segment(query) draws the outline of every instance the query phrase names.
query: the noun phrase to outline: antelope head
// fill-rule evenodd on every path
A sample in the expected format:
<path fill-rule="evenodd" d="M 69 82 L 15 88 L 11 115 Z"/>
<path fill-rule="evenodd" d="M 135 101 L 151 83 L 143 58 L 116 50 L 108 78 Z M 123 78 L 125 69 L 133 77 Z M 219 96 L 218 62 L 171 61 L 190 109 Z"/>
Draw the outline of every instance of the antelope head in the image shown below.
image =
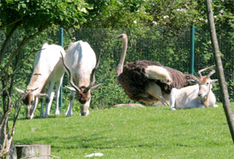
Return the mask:
<path fill-rule="evenodd" d="M 212 88 L 212 84 L 217 81 L 217 79 L 213 79 L 213 80 L 209 77 L 215 73 L 215 70 L 212 69 L 209 73 L 208 75 L 204 76 L 202 76 L 201 72 L 202 74 L 202 72 L 212 68 L 214 67 L 214 65 L 200 70 L 198 71 L 199 77 L 197 82 L 199 86 L 199 91 L 198 95 L 201 99 L 206 100 Z"/>
<path fill-rule="evenodd" d="M 100 61 L 100 55 L 99 57 L 96 65 L 94 69 L 93 69 L 91 74 L 90 77 L 92 77 L 92 81 L 89 85 L 88 87 L 83 86 L 79 88 L 79 87 L 74 84 L 72 75 L 71 71 L 66 64 L 65 64 L 63 55 L 61 53 L 62 57 L 62 61 L 64 66 L 68 73 L 69 78 L 69 82 L 71 87 L 66 87 L 72 91 L 76 92 L 76 96 L 78 101 L 83 105 L 81 106 L 80 107 L 80 113 L 83 117 L 84 116 L 88 115 L 89 101 L 90 103 L 91 96 L 91 92 L 100 86 L 102 84 L 96 84 L 95 86 L 95 73 L 97 68 L 98 68 Z"/>
<path fill-rule="evenodd" d="M 26 106 L 26 118 L 30 119 L 35 106 L 36 106 L 39 97 L 44 97 L 49 95 L 41 93 L 40 93 L 37 91 L 35 90 L 38 90 L 38 87 L 34 89 L 26 89 L 25 91 L 17 88 L 15 88 L 17 92 L 22 93 L 20 94 L 24 95 L 24 98 L 22 100 L 23 102 Z"/>

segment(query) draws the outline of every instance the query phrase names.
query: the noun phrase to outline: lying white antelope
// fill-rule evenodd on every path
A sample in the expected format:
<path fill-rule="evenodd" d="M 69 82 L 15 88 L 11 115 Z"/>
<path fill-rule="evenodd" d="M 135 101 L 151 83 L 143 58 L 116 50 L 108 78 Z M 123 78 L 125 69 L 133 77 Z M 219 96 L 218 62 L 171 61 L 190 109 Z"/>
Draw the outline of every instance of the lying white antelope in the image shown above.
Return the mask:
<path fill-rule="evenodd" d="M 59 114 L 59 104 L 60 86 L 62 82 L 65 71 L 62 62 L 60 58 L 61 56 L 61 52 L 64 56 L 66 54 L 65 53 L 64 49 L 60 46 L 52 44 L 53 45 L 48 45 L 46 42 L 42 47 L 41 49 L 36 56 L 34 63 L 34 70 L 29 84 L 28 85 L 26 90 L 21 90 L 16 88 L 17 91 L 21 93 L 26 93 L 31 92 L 31 93 L 28 94 L 23 101 L 27 106 L 26 109 L 26 117 L 30 119 L 34 118 L 34 113 L 38 104 L 38 98 L 43 96 L 47 96 L 46 101 L 46 112 L 44 113 L 43 109 L 43 105 L 42 103 L 41 110 L 41 117 L 46 117 L 50 114 L 50 110 L 52 102 L 54 96 L 53 87 L 54 89 L 54 84 L 57 83 L 56 92 L 56 109 L 55 114 Z M 47 94 L 43 93 L 48 85 L 48 89 Z"/>
<path fill-rule="evenodd" d="M 85 116 L 89 115 L 89 109 L 91 98 L 91 92 L 99 86 L 100 86 L 100 84 L 94 85 L 95 83 L 95 72 L 99 64 L 99 62 L 100 58 L 96 64 L 96 56 L 93 50 L 89 44 L 80 40 L 80 41 L 75 42 L 70 44 L 65 57 L 65 63 L 63 57 L 62 59 L 64 66 L 66 69 L 69 76 L 70 87 L 66 87 L 71 90 L 70 95 L 70 100 L 68 108 L 66 114 L 66 116 L 71 116 L 72 114 L 72 105 L 75 94 L 76 92 L 77 94 L 77 98 L 80 103 L 81 103 L 80 108 L 80 115 Z M 90 77 L 92 77 L 92 81 L 90 84 Z"/>
<path fill-rule="evenodd" d="M 172 110 L 187 108 L 202 107 L 208 107 L 212 106 L 213 107 L 217 107 L 216 102 L 216 98 L 213 92 L 212 91 L 212 84 L 218 80 L 216 79 L 212 80 L 211 78 L 210 80 L 210 76 L 215 73 L 215 70 L 213 70 L 206 76 L 202 76 L 201 72 L 210 69 L 215 66 L 210 66 L 210 67 L 199 70 L 198 73 L 200 77 L 196 80 L 191 81 L 191 82 L 195 82 L 198 84 L 191 86 L 186 87 L 179 89 L 173 88 L 170 95 L 170 105 Z"/>

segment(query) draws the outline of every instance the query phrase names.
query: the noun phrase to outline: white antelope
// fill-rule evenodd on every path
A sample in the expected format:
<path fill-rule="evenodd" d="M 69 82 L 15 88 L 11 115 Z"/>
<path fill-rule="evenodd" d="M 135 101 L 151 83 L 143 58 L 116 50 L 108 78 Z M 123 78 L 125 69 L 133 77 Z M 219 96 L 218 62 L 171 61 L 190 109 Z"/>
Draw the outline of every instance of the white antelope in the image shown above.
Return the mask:
<path fill-rule="evenodd" d="M 59 109 L 59 104 L 60 86 L 62 82 L 65 71 L 61 60 L 61 52 L 64 56 L 66 54 L 65 53 L 64 49 L 60 46 L 52 44 L 53 45 L 48 45 L 46 42 L 42 47 L 41 49 L 36 56 L 34 63 L 34 70 L 29 84 L 28 85 L 26 90 L 21 90 L 16 88 L 17 91 L 21 93 L 27 93 L 32 92 L 28 94 L 23 101 L 26 106 L 26 117 L 30 119 L 34 118 L 34 113 L 38 104 L 38 101 L 39 97 L 43 96 L 47 96 L 46 101 L 46 112 L 44 113 L 43 109 L 43 105 L 42 103 L 41 110 L 41 117 L 46 117 L 50 114 L 50 110 L 52 102 L 54 96 L 53 87 L 54 89 L 54 84 L 57 83 L 56 92 L 56 109 L 55 114 L 60 114 Z M 48 87 L 47 94 L 42 93 L 46 90 L 47 85 Z M 34 91 L 31 92 L 33 89 Z"/>
<path fill-rule="evenodd" d="M 71 90 L 70 95 L 70 100 L 68 108 L 66 114 L 66 116 L 71 116 L 72 114 L 72 105 L 75 94 L 76 92 L 77 94 L 77 98 L 80 103 L 81 103 L 80 108 L 80 115 L 85 116 L 89 115 L 89 110 L 91 98 L 91 92 L 101 84 L 94 85 L 95 83 L 95 71 L 99 64 L 99 59 L 97 64 L 96 62 L 96 56 L 93 50 L 89 44 L 80 40 L 69 45 L 65 58 L 65 61 L 62 57 L 63 64 L 66 69 L 69 76 L 70 87 L 66 87 Z M 92 77 L 92 82 L 90 82 L 90 77 Z"/>
<path fill-rule="evenodd" d="M 206 76 L 202 76 L 201 72 L 202 72 L 211 68 L 215 66 L 211 66 L 207 68 L 205 68 L 203 69 L 198 71 L 199 76 L 198 80 L 191 81 L 191 82 L 195 82 L 198 84 L 191 86 L 186 87 L 179 89 L 173 88 L 170 95 L 170 105 L 172 110 L 188 108 L 203 107 L 208 107 L 212 106 L 213 107 L 217 107 L 216 102 L 216 98 L 212 90 L 212 84 L 218 80 L 216 79 L 212 80 L 211 78 L 210 80 L 210 76 L 215 73 L 215 70 L 213 70 Z"/>

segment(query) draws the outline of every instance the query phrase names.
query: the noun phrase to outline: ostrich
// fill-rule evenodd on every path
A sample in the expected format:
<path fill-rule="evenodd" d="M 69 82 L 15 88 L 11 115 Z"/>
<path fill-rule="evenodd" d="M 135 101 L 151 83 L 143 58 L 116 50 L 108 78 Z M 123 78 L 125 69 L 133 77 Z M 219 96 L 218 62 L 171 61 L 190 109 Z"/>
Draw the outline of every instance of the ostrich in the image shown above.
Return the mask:
<path fill-rule="evenodd" d="M 121 34 L 116 38 L 122 39 L 123 45 L 122 52 L 119 63 L 117 69 L 117 80 L 129 98 L 135 101 L 140 101 L 149 105 L 155 102 L 161 101 L 160 102 L 165 105 L 169 105 L 170 93 L 173 87 L 179 89 L 183 87 L 189 86 L 190 84 L 187 80 L 194 80 L 198 79 L 193 75 L 185 74 L 177 70 L 163 65 L 157 62 L 149 61 L 145 60 L 132 62 L 127 63 L 124 67 L 124 63 L 128 44 L 128 39 L 126 34 Z"/>

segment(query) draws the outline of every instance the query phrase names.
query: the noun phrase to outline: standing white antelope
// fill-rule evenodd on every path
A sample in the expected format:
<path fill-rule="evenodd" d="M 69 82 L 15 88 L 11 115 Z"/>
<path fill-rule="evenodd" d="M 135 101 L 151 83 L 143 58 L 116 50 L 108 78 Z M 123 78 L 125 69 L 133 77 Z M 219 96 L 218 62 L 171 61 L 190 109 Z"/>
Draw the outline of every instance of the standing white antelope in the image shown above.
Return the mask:
<path fill-rule="evenodd" d="M 66 114 L 66 116 L 71 116 L 72 114 L 72 106 L 75 93 L 77 94 L 77 98 L 80 103 L 81 103 L 80 108 L 80 115 L 85 116 L 89 115 L 89 110 L 91 99 L 91 92 L 99 86 L 100 86 L 100 84 L 94 85 L 95 83 L 95 72 L 99 64 L 99 62 L 100 58 L 97 63 L 96 60 L 96 56 L 93 50 L 89 44 L 80 40 L 80 41 L 75 42 L 70 44 L 66 52 L 67 52 L 65 58 L 62 57 L 63 64 L 66 69 L 69 76 L 70 87 L 66 87 L 71 90 L 70 95 L 70 100 L 68 108 Z M 90 77 L 92 77 L 92 82 L 90 82 Z"/>
<path fill-rule="evenodd" d="M 28 94 L 23 101 L 26 106 L 26 117 L 30 119 L 34 118 L 34 113 L 38 104 L 39 97 L 46 96 L 46 112 L 44 113 L 43 109 L 43 105 L 42 103 L 41 110 L 41 117 L 46 117 L 50 114 L 50 110 L 52 102 L 54 95 L 53 88 L 54 90 L 54 84 L 57 83 L 56 92 L 56 107 L 55 114 L 60 114 L 59 109 L 59 102 L 60 88 L 63 78 L 63 76 L 65 72 L 62 62 L 60 58 L 62 52 L 62 55 L 66 55 L 64 49 L 60 46 L 52 44 L 53 45 L 48 45 L 46 42 L 42 47 L 41 49 L 36 56 L 34 63 L 34 70 L 29 84 L 28 85 L 26 90 L 21 90 L 17 88 L 15 89 L 22 94 L 24 93 L 32 92 Z M 47 85 L 48 87 L 47 94 L 42 93 L 46 90 Z M 33 89 L 34 91 L 31 92 Z"/>
<path fill-rule="evenodd" d="M 205 68 L 198 71 L 199 76 L 198 80 L 191 81 L 191 82 L 195 82 L 198 84 L 191 86 L 186 87 L 179 89 L 173 88 L 170 95 L 170 105 L 172 110 L 188 108 L 203 107 L 210 107 L 210 106 L 214 107 L 218 107 L 219 106 L 215 104 L 216 102 L 216 98 L 212 90 L 212 84 L 218 80 L 216 79 L 212 79 L 209 77 L 215 73 L 215 70 L 213 70 L 206 76 L 202 76 L 202 72 L 212 68 L 215 66 L 211 66 L 206 68 Z"/>

